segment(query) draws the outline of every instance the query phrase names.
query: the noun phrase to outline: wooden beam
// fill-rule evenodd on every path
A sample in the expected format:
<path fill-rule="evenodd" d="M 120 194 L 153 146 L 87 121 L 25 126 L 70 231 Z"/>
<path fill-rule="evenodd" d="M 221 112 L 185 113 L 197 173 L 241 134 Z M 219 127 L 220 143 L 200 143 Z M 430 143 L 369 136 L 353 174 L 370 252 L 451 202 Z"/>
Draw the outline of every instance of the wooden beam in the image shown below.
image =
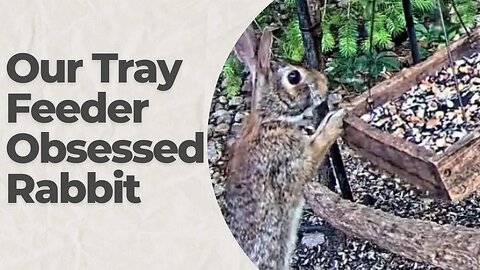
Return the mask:
<path fill-rule="evenodd" d="M 457 225 L 442 225 L 432 222 L 397 217 L 388 213 L 342 199 L 337 195 L 318 183 L 310 183 L 304 188 L 306 200 L 315 214 L 319 216 L 335 228 L 348 234 L 373 243 L 396 254 L 415 261 L 426 263 L 447 270 L 467 270 L 480 269 L 480 230 Z"/>

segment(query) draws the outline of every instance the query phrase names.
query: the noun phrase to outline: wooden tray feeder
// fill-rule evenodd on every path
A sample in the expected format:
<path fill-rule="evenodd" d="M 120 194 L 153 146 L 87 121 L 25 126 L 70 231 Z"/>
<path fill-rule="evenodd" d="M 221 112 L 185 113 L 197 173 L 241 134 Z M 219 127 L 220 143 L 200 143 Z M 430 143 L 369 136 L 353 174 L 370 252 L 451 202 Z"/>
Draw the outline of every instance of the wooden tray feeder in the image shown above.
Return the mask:
<path fill-rule="evenodd" d="M 448 54 L 446 49 L 442 49 L 426 60 L 412 67 L 403 70 L 391 78 L 380 83 L 371 89 L 370 93 L 365 93 L 358 97 L 348 104 L 342 104 L 350 111 L 345 120 L 345 130 L 344 141 L 359 154 L 383 170 L 398 175 L 407 182 L 428 191 L 434 196 L 450 200 L 461 200 L 477 189 L 480 185 L 480 128 L 475 129 L 450 146 L 443 152 L 438 154 L 433 151 L 381 130 L 359 118 L 367 112 L 367 101 L 369 96 L 376 107 L 401 96 L 428 76 L 433 75 L 448 65 Z M 470 39 L 464 38 L 450 44 L 451 54 L 454 60 L 480 52 L 480 28 L 471 33 Z"/>

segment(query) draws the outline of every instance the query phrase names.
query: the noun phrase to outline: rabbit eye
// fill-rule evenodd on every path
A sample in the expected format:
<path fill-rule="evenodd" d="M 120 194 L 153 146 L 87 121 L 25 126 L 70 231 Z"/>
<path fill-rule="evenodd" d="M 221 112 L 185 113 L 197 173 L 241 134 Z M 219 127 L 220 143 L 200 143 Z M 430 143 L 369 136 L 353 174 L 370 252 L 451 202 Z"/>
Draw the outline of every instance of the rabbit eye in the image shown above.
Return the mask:
<path fill-rule="evenodd" d="M 297 85 L 301 80 L 301 75 L 298 70 L 294 70 L 290 72 L 289 72 L 287 76 L 289 83 L 293 85 Z"/>

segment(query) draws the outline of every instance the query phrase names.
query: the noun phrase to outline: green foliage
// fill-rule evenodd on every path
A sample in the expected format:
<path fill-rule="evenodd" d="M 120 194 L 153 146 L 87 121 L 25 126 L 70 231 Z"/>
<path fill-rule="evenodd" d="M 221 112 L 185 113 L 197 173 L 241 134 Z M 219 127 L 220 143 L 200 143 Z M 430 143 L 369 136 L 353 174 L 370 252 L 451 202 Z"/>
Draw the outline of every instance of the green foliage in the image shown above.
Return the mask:
<path fill-rule="evenodd" d="M 232 97 L 237 95 L 240 91 L 242 83 L 242 68 L 240 62 L 231 54 L 227 59 L 223 68 L 221 74 L 223 78 L 225 86 L 225 93 L 227 97 Z"/>
<path fill-rule="evenodd" d="M 445 40 L 446 40 L 444 32 L 440 22 L 438 19 L 439 15 L 438 10 L 436 10 L 431 14 L 429 22 L 425 23 L 421 23 L 417 22 L 415 26 L 417 35 L 417 39 L 420 43 L 422 53 L 424 57 L 429 56 L 434 50 L 445 47 Z M 444 17 L 448 40 L 452 40 L 459 37 L 464 30 L 457 15 L 455 13 L 452 5 L 446 5 L 443 14 L 448 17 Z M 462 20 L 467 27 L 471 28 L 474 24 L 477 7 L 476 2 L 471 0 L 455 0 L 459 12 Z"/>
<path fill-rule="evenodd" d="M 445 37 L 444 32 L 442 26 L 431 23 L 426 26 L 422 24 L 415 24 L 416 30 L 417 39 L 421 42 L 422 47 L 431 47 L 437 44 L 445 44 Z M 449 40 L 452 40 L 455 35 L 457 34 L 457 30 L 456 26 L 450 24 L 446 24 L 447 35 Z"/>
<path fill-rule="evenodd" d="M 268 5 L 255 19 L 255 21 L 261 28 L 265 27 L 271 23 L 274 19 L 274 15 L 275 11 L 272 5 Z"/>
<path fill-rule="evenodd" d="M 325 53 L 331 52 L 335 47 L 336 44 L 334 36 L 332 32 L 331 32 L 328 24 L 323 24 L 322 27 L 322 34 L 323 32 L 322 39 L 322 51 Z"/>
<path fill-rule="evenodd" d="M 285 4 L 287 9 L 294 9 L 296 5 L 296 0 L 284 0 L 284 4 Z"/>
<path fill-rule="evenodd" d="M 395 39 L 406 32 L 406 23 L 401 0 L 376 0 L 376 8 L 372 9 L 373 0 L 350 0 L 349 4 L 343 9 L 328 9 L 323 22 L 322 52 L 327 53 L 337 52 L 327 70 L 332 80 L 358 90 L 364 88 L 366 80 L 370 76 L 375 79 L 384 71 L 394 71 L 399 70 L 401 66 L 399 60 L 387 52 L 393 49 Z M 420 49 L 422 56 L 426 56 L 440 47 L 444 46 L 444 33 L 438 22 L 439 12 L 435 0 L 412 0 L 411 2 L 418 39 L 422 45 Z M 472 0 L 455 0 L 462 19 L 469 28 L 473 25 L 476 12 L 476 2 Z M 450 40 L 457 36 L 461 27 L 459 19 L 455 17 L 450 1 L 443 1 L 445 5 L 447 16 L 445 20 L 447 24 L 447 33 Z M 370 45 L 370 34 L 372 23 L 372 11 L 375 11 L 372 41 Z M 370 58 L 370 48 L 373 52 Z"/>
<path fill-rule="evenodd" d="M 322 48 L 321 48 L 323 53 L 327 53 L 331 52 L 335 49 L 336 43 L 337 43 L 333 32 L 332 29 L 338 27 L 336 26 L 341 25 L 341 23 L 344 18 L 342 17 L 342 13 L 337 10 L 330 12 L 326 14 L 324 19 L 322 23 L 322 38 L 321 45 L 322 43 Z"/>
<path fill-rule="evenodd" d="M 339 29 L 339 52 L 342 57 L 354 57 L 357 53 L 357 43 L 358 39 L 357 22 L 352 19 L 348 19 Z"/>
<path fill-rule="evenodd" d="M 455 0 L 456 6 L 457 4 L 459 15 L 460 13 L 461 18 L 466 25 L 467 27 L 471 27 L 474 25 L 475 17 L 475 16 L 477 12 L 477 8 L 476 1 L 468 0 Z M 451 18 L 451 22 L 459 28 L 460 26 L 460 21 L 458 17 L 453 11 L 451 11 L 452 14 Z"/>
<path fill-rule="evenodd" d="M 385 71 L 394 71 L 399 70 L 401 66 L 398 58 L 388 52 L 394 49 L 395 43 L 402 40 L 406 34 L 406 24 L 403 9 L 402 0 L 377 0 L 374 9 L 372 0 L 347 0 L 347 5 L 339 7 L 337 2 L 328 4 L 322 23 L 321 51 L 328 56 L 332 56 L 332 61 L 328 65 L 326 72 L 332 82 L 336 82 L 359 91 L 364 89 L 366 82 L 369 78 L 376 79 Z M 287 17 L 278 18 L 278 10 L 272 4 L 257 17 L 256 22 L 260 29 L 273 23 L 277 26 L 280 21 L 279 29 L 275 31 L 274 52 L 283 57 L 297 61 L 301 61 L 304 55 L 303 41 L 296 12 L 296 0 L 284 0 L 282 4 Z M 437 7 L 437 0 L 411 0 L 412 8 L 420 49 L 421 56 L 425 57 L 444 45 L 445 37 L 439 21 L 439 11 Z M 468 27 L 473 26 L 475 16 L 477 12 L 477 2 L 473 0 L 442 0 L 442 13 L 445 17 L 448 38 L 453 39 L 459 36 L 462 27 L 459 19 L 453 11 L 451 1 L 455 1 L 462 19 Z M 226 67 L 223 72 L 224 76 L 228 81 L 227 93 L 236 94 L 240 86 L 239 75 L 234 67 Z M 372 44 L 370 44 L 370 38 L 372 11 L 375 12 Z"/>
<path fill-rule="evenodd" d="M 284 31 L 282 38 L 281 51 L 282 56 L 296 61 L 301 61 L 304 54 L 304 50 L 302 36 L 299 25 L 298 19 L 292 19 L 288 24 Z"/>
<path fill-rule="evenodd" d="M 358 57 L 345 57 L 339 56 L 334 58 L 325 71 L 326 71 L 330 81 L 339 83 L 351 87 L 359 92 L 363 91 L 366 83 L 369 77 L 376 79 L 385 71 L 398 71 L 401 65 L 397 58 L 393 55 L 387 52 L 376 53 L 376 52 L 371 55 L 362 55 Z"/>
<path fill-rule="evenodd" d="M 375 49 L 383 50 L 392 48 L 394 38 L 405 32 L 405 20 L 403 12 L 403 8 L 401 0 L 378 0 L 373 10 L 373 1 L 368 0 L 350 0 L 346 13 L 343 11 L 343 16 L 348 18 L 347 20 L 333 21 L 339 13 L 338 10 L 334 10 L 328 9 L 325 17 L 323 23 L 328 25 L 326 32 L 330 39 L 331 32 L 338 31 L 338 50 L 344 57 L 356 55 L 359 52 L 357 48 L 361 48 L 364 52 L 369 52 L 370 48 L 370 42 L 369 38 L 372 20 L 372 11 L 375 11 L 375 16 L 373 36 L 373 45 Z M 435 7 L 435 0 L 412 0 L 412 6 L 416 20 L 422 20 L 432 12 Z M 322 44 L 324 52 L 329 52 L 333 50 L 332 46 L 335 42 L 328 39 L 326 43 Z M 365 33 L 361 36 L 358 29 L 363 21 Z M 362 43 L 361 47 L 354 45 L 352 40 Z"/>
<path fill-rule="evenodd" d="M 349 0 L 348 4 L 342 8 L 328 6 L 322 22 L 322 32 L 321 49 L 323 53 L 339 52 L 342 57 L 353 57 L 370 51 L 369 37 L 373 10 L 375 14 L 373 37 L 373 48 L 379 51 L 392 49 L 394 45 L 394 39 L 406 31 L 406 25 L 403 10 L 402 0 L 377 0 L 374 9 L 372 9 L 373 0 Z M 301 33 L 298 26 L 298 20 L 295 12 L 296 6 L 296 0 L 284 0 L 283 4 L 289 16 L 285 26 L 281 27 L 280 34 L 277 32 L 279 51 L 281 56 L 295 60 L 301 60 L 304 54 Z M 436 0 L 412 0 L 411 2 L 415 21 L 420 25 L 429 20 L 435 20 L 438 16 L 438 11 L 436 5 Z M 474 0 L 455 0 L 462 15 L 462 18 L 469 26 L 473 24 L 476 7 Z M 273 21 L 275 10 L 271 5 L 257 17 L 257 22 L 261 28 L 265 27 L 268 23 Z M 452 25 L 456 26 L 458 32 L 459 21 L 452 15 Z M 433 39 L 436 34 L 430 33 L 428 39 Z M 450 11 L 451 5 L 445 6 Z"/>
<path fill-rule="evenodd" d="M 364 72 L 366 67 L 365 65 L 366 63 L 359 58 L 349 57 L 343 57 L 339 55 L 333 58 L 332 62 L 329 63 L 325 71 L 328 77 L 330 82 L 338 83 L 342 84 L 347 85 L 355 89 L 359 92 L 363 90 L 363 85 L 365 84 L 365 80 L 362 75 L 362 72 Z"/>
<path fill-rule="evenodd" d="M 366 58 L 367 64 L 369 68 L 369 74 L 374 77 L 378 77 L 384 71 L 388 71 L 390 72 L 399 70 L 401 66 L 399 61 L 396 56 L 387 52 L 380 52 L 378 53 L 373 53 L 371 57 L 363 56 L 362 57 Z"/>
<path fill-rule="evenodd" d="M 414 10 L 424 14 L 429 12 L 436 8 L 436 2 L 431 0 L 415 0 L 413 1 L 412 2 L 412 6 Z"/>

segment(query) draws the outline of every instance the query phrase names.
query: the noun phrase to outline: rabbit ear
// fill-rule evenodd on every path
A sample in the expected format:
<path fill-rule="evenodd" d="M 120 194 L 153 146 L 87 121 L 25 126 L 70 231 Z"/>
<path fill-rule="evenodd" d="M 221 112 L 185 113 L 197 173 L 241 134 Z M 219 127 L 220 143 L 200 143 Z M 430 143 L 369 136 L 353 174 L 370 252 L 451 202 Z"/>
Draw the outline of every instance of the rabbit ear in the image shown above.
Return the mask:
<path fill-rule="evenodd" d="M 271 48 L 272 48 L 273 36 L 272 31 L 265 29 L 267 30 L 264 30 L 260 39 L 258 51 L 257 55 L 258 59 L 258 64 L 260 69 L 262 73 L 267 73 L 270 67 L 271 53 L 272 55 Z"/>
<path fill-rule="evenodd" d="M 237 42 L 234 47 L 234 51 L 238 59 L 243 63 L 244 63 L 249 70 L 251 74 L 257 73 L 256 72 L 257 59 L 256 56 L 257 44 L 257 40 L 255 36 L 255 32 L 252 26 L 251 25 L 246 29 Z"/>
<path fill-rule="evenodd" d="M 251 110 L 255 110 L 256 106 L 256 102 L 259 98 L 258 96 L 259 94 L 255 87 L 257 75 L 258 63 L 257 55 L 258 41 L 255 35 L 255 31 L 251 24 L 247 29 L 246 29 L 237 42 L 234 48 L 234 52 L 239 60 L 244 63 L 249 71 L 250 75 L 246 79 L 244 86 L 246 91 L 247 92 L 251 93 L 252 99 L 251 106 Z"/>
<path fill-rule="evenodd" d="M 251 105 L 252 111 L 257 110 L 258 104 L 261 99 L 261 89 L 256 89 L 267 82 L 265 81 L 268 80 L 268 75 L 270 67 L 271 55 L 271 50 L 273 39 L 273 35 L 271 30 L 265 29 L 263 32 L 259 42 L 257 54 L 257 68 L 258 68 L 256 76 L 251 79 L 256 79 L 259 81 L 253 81 L 257 84 L 254 86 L 254 90 L 252 93 L 252 100 Z"/>

